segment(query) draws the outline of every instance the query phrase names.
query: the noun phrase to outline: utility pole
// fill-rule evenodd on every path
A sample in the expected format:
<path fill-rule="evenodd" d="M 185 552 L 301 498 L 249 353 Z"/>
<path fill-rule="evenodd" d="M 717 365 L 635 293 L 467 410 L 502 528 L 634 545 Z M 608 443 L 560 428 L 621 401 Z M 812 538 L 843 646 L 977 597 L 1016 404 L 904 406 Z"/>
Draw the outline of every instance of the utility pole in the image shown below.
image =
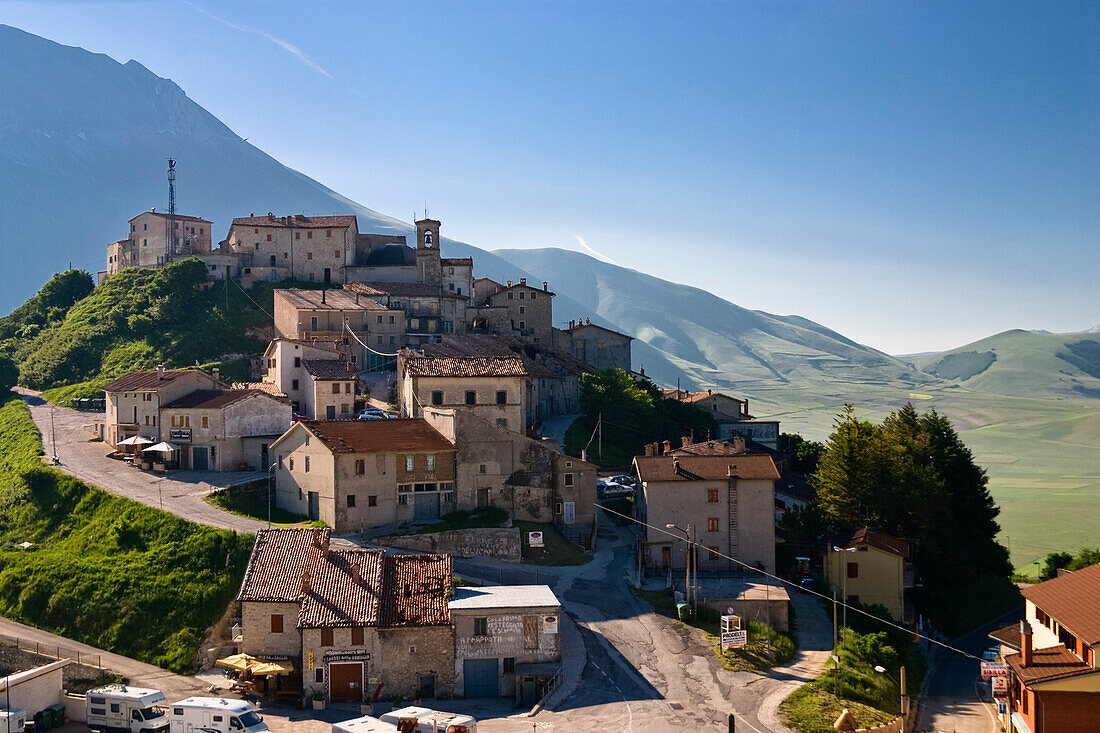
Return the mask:
<path fill-rule="evenodd" d="M 695 534 L 694 525 L 689 525 L 688 529 L 691 539 L 689 545 L 689 549 L 692 566 L 692 580 L 693 616 L 698 619 L 697 597 L 698 581 L 697 554 L 695 544 Z"/>
<path fill-rule="evenodd" d="M 55 409 L 52 404 L 50 408 L 51 426 L 52 459 L 53 464 L 56 466 L 59 462 L 56 446 L 56 433 L 54 417 L 55 417 Z"/>
<path fill-rule="evenodd" d="M 735 733 L 735 716 L 733 713 L 729 713 L 728 718 L 728 733 Z"/>
<path fill-rule="evenodd" d="M 834 587 L 833 596 L 833 630 L 834 642 L 833 646 L 834 674 L 834 696 L 839 698 L 839 667 L 837 613 L 838 613 L 836 591 Z"/>
<path fill-rule="evenodd" d="M 598 432 L 598 450 L 600 458 L 602 459 L 602 413 L 599 413 L 597 428 Z"/>
<path fill-rule="evenodd" d="M 900 701 L 900 711 L 902 715 L 907 717 L 908 713 L 908 701 L 906 691 L 906 670 L 904 664 L 900 668 L 899 683 L 901 700 Z"/>

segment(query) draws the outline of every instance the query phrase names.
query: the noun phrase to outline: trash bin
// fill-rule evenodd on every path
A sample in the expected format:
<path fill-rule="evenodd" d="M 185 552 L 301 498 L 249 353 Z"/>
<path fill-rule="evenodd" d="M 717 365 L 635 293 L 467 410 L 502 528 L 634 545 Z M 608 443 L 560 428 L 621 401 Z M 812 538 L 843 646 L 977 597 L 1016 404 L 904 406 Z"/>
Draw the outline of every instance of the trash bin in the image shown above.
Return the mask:
<path fill-rule="evenodd" d="M 676 603 L 677 616 L 682 622 L 691 618 L 691 608 L 690 604 L 684 601 L 680 601 Z"/>
<path fill-rule="evenodd" d="M 58 728 L 64 725 L 66 721 L 66 711 L 63 704 L 55 704 L 48 707 L 47 710 L 51 712 L 51 719 L 50 728 Z"/>
<path fill-rule="evenodd" d="M 45 731 L 50 729 L 49 721 L 52 716 L 47 710 L 42 710 L 34 713 L 34 723 L 36 731 Z"/>

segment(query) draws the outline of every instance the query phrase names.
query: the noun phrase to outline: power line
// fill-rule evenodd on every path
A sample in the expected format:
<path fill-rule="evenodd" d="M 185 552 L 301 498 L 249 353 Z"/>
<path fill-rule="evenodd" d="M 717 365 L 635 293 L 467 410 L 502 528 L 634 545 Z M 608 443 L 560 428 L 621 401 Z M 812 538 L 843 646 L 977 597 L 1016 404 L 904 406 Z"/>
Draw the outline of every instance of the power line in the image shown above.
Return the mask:
<path fill-rule="evenodd" d="M 942 647 L 971 659 L 980 660 L 980 658 L 950 645 L 919 633 L 905 627 L 872 614 L 862 609 L 850 606 L 844 601 L 839 601 L 816 591 L 804 588 L 778 576 L 772 574 L 710 548 L 705 547 L 712 554 L 733 562 L 765 577 L 770 578 L 796 589 L 819 597 L 827 601 L 844 607 L 871 619 Z M 688 541 L 682 536 L 613 510 L 597 502 L 596 506 L 608 512 L 678 540 Z M 697 549 L 703 546 L 695 540 L 689 543 Z"/>
<path fill-rule="evenodd" d="M 266 315 L 274 321 L 274 316 L 252 298 L 248 293 L 235 279 L 231 278 L 227 275 L 227 279 L 232 281 L 235 286 L 238 287 L 248 300 Z"/>
<path fill-rule="evenodd" d="M 365 349 L 376 355 L 384 357 L 395 357 L 399 356 L 399 353 L 384 353 L 373 349 L 359 338 L 350 327 L 346 319 L 343 323 L 344 329 Z"/>

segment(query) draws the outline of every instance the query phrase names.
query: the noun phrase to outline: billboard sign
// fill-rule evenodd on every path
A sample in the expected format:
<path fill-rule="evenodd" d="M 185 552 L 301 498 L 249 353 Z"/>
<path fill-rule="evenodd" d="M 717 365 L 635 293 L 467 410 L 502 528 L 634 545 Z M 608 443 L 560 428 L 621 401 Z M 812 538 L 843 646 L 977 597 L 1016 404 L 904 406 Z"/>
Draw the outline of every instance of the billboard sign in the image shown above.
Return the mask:
<path fill-rule="evenodd" d="M 1007 676 L 1008 672 L 1007 664 L 1002 662 L 981 661 L 981 679 L 988 680 L 994 677 L 1000 677 Z"/>
<path fill-rule="evenodd" d="M 747 630 L 735 630 L 721 633 L 721 646 L 723 650 L 733 648 L 741 648 L 747 644 Z"/>

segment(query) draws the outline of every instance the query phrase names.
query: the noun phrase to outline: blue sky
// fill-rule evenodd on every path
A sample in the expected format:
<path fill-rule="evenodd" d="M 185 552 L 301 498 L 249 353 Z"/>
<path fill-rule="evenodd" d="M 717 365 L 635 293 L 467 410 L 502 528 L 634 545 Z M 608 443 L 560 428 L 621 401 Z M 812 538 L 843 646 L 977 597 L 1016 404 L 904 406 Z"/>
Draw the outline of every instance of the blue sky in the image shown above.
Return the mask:
<path fill-rule="evenodd" d="M 1011 327 L 1079 331 L 1100 322 L 1100 4 L 1034 3 L 503 2 L 499 3 L 228 2 L 0 2 L 0 21 L 67 44 L 141 63 L 178 84 L 194 99 L 264 151 L 367 206 L 404 219 L 427 204 L 449 236 L 488 248 L 552 246 L 594 251 L 621 265 L 710 290 L 745 307 L 805 316 L 891 354 L 950 348 Z"/>

